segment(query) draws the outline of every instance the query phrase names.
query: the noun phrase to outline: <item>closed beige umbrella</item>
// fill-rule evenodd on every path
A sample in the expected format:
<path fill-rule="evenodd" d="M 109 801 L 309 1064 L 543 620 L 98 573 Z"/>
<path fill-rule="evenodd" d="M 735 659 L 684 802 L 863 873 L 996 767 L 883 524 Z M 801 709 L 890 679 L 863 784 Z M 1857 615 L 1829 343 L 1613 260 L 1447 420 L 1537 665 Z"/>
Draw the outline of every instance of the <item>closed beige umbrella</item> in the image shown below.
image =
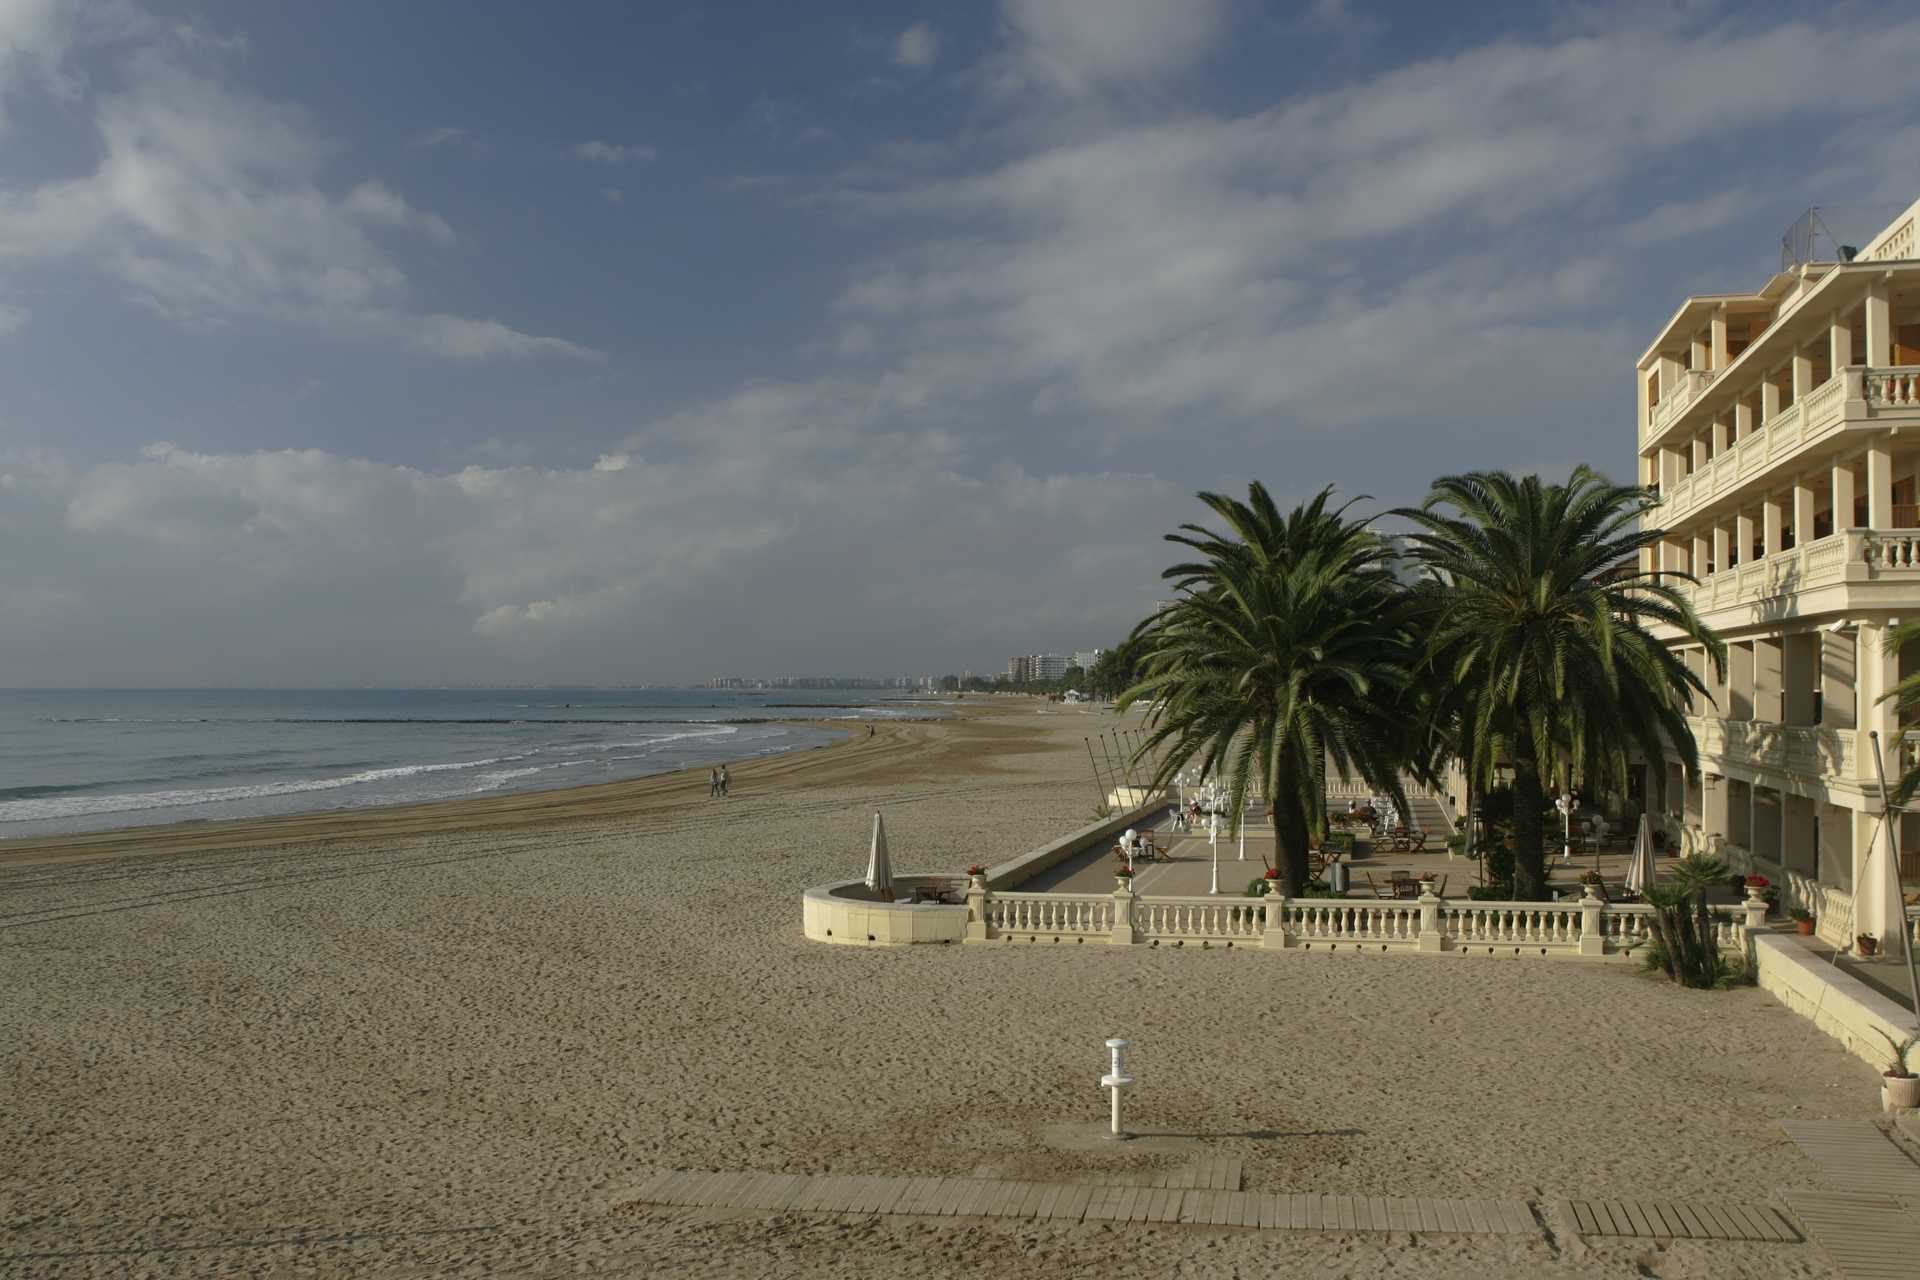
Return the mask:
<path fill-rule="evenodd" d="M 1623 885 L 1629 893 L 1642 894 L 1655 883 L 1657 875 L 1649 817 L 1643 812 L 1640 818 L 1636 841 Z"/>
<path fill-rule="evenodd" d="M 865 878 L 865 884 L 877 901 L 891 902 L 895 899 L 888 848 L 882 815 L 876 810 L 874 820 L 868 867 Z"/>

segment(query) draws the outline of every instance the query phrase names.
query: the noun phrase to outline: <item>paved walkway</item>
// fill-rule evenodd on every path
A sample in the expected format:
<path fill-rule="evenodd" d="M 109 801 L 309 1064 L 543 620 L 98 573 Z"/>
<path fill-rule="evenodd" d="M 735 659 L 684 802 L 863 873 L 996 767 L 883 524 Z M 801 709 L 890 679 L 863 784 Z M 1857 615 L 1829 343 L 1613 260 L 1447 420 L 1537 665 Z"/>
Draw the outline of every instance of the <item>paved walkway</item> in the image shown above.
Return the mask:
<path fill-rule="evenodd" d="M 1189 833 L 1176 832 L 1165 817 L 1157 821 L 1158 842 L 1169 851 L 1172 862 L 1136 861 L 1136 892 L 1145 895 L 1185 896 L 1209 894 L 1217 854 L 1219 891 L 1222 896 L 1238 896 L 1274 862 L 1273 831 L 1261 815 L 1249 815 L 1243 860 L 1240 842 L 1224 829 L 1215 849 L 1204 825 Z M 1349 897 L 1368 899 L 1374 896 L 1367 878 L 1384 891 L 1396 871 L 1416 876 L 1429 872 L 1445 879 L 1445 897 L 1463 897 L 1481 879 L 1477 862 L 1452 854 L 1436 839 L 1424 853 L 1398 853 L 1368 847 L 1363 837 L 1360 855 L 1349 863 Z M 1104 893 L 1113 891 L 1113 871 L 1119 864 L 1106 845 L 1070 859 L 1018 886 L 1022 892 Z M 1556 855 L 1548 859 L 1549 884 L 1565 896 L 1578 897 L 1578 876 L 1596 865 L 1592 854 L 1566 861 Z M 1608 884 L 1618 889 L 1623 883 L 1630 855 L 1624 852 L 1599 854 L 1599 867 Z M 1668 856 L 1656 859 L 1663 871 L 1676 860 Z M 1732 901 L 1736 896 L 1729 889 L 1716 896 Z"/>

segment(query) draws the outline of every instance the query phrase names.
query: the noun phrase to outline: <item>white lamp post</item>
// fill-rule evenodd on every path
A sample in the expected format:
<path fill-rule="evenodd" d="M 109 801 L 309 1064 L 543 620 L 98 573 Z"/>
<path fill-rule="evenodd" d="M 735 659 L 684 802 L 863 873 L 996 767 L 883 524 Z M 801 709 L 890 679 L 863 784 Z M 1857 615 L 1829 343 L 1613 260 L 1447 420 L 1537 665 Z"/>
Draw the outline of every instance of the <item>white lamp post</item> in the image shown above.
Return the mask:
<path fill-rule="evenodd" d="M 1571 860 L 1570 841 L 1570 831 L 1571 817 L 1579 808 L 1578 796 L 1570 791 L 1555 799 L 1555 807 L 1563 818 L 1563 863 Z"/>
<path fill-rule="evenodd" d="M 1211 873 L 1210 894 L 1218 895 L 1218 846 L 1219 824 L 1218 814 L 1216 810 L 1209 815 L 1209 831 L 1211 858 Z"/>

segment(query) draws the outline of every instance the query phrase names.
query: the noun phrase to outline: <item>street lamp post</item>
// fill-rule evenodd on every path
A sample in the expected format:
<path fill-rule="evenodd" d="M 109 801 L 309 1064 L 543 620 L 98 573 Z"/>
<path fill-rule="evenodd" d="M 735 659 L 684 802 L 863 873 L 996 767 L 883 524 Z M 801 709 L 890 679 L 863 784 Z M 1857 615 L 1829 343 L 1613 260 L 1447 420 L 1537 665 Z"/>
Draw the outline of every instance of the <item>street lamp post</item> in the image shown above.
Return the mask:
<path fill-rule="evenodd" d="M 1571 856 L 1570 835 L 1571 816 L 1579 809 L 1579 802 L 1576 794 L 1570 791 L 1555 799 L 1555 806 L 1563 818 L 1563 862 L 1570 862 Z"/>
<path fill-rule="evenodd" d="M 1219 821 L 1217 812 L 1211 812 L 1209 816 L 1209 832 L 1211 856 L 1211 873 L 1210 894 L 1217 895 L 1219 891 L 1218 884 L 1218 847 Z"/>

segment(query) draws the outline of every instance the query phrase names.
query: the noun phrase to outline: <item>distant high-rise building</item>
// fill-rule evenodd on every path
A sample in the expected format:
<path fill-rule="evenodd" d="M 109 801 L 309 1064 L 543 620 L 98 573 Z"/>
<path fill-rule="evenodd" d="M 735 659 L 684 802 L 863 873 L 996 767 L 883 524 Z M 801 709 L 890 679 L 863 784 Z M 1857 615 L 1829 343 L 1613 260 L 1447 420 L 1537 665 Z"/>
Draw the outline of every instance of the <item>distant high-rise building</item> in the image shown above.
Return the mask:
<path fill-rule="evenodd" d="M 1091 671 L 1101 657 L 1107 649 L 1097 647 L 1090 650 L 1075 652 L 1072 657 L 1072 665 L 1076 666 L 1085 671 Z"/>

